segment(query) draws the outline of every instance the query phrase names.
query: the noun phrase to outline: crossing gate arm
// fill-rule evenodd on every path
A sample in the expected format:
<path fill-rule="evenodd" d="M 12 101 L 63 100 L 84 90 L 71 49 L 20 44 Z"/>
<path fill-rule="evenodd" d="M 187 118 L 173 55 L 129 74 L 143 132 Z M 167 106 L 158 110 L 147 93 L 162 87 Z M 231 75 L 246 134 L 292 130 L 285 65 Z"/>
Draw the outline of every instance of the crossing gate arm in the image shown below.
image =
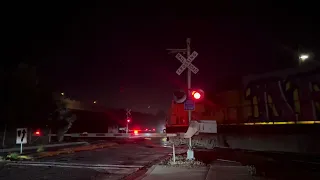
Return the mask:
<path fill-rule="evenodd" d="M 158 138 L 165 137 L 173 137 L 178 135 L 176 134 L 169 133 L 171 134 L 163 133 L 140 133 L 136 134 L 132 133 L 127 134 L 125 133 L 73 133 L 71 134 L 64 134 L 65 137 L 85 137 L 89 138 L 98 137 L 106 137 L 123 138 L 137 138 L 142 137 L 140 138 L 149 137 L 160 137 Z M 49 136 L 58 136 L 55 134 L 49 134 Z"/>
<path fill-rule="evenodd" d="M 193 136 L 198 134 L 199 133 L 217 133 L 217 125 L 215 120 L 202 120 L 194 121 L 194 120 L 190 122 L 187 132 L 184 134 L 184 138 L 191 138 Z"/>

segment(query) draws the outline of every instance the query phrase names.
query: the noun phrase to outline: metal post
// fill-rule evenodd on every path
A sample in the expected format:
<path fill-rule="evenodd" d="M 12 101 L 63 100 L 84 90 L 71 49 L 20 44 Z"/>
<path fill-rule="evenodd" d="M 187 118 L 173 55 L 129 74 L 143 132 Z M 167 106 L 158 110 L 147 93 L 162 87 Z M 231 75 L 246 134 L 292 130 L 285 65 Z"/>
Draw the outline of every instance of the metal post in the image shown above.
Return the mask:
<path fill-rule="evenodd" d="M 191 90 L 191 71 L 188 67 L 187 75 L 187 79 L 188 93 L 188 97 L 190 96 Z M 189 139 L 189 148 L 187 154 L 187 159 L 194 159 L 194 154 L 192 149 L 192 145 L 191 136 Z M 187 45 L 187 59 L 188 59 L 190 55 L 190 50 L 191 52 L 190 47 L 191 39 L 189 38 L 188 37 L 186 41 Z M 188 115 L 189 125 L 192 119 L 192 112 L 190 109 L 188 112 Z"/>
<path fill-rule="evenodd" d="M 176 161 L 175 152 L 175 146 L 173 142 L 173 161 L 174 165 Z"/>
<path fill-rule="evenodd" d="M 269 115 L 268 100 L 267 94 L 267 90 L 266 87 L 267 89 L 266 85 L 267 87 L 266 83 L 264 86 L 264 94 L 265 108 L 266 115 L 265 118 L 266 118 L 265 121 L 269 121 Z"/>
<path fill-rule="evenodd" d="M 20 154 L 22 154 L 23 150 L 22 152 L 23 148 L 23 145 L 21 141 L 20 146 Z"/>
<path fill-rule="evenodd" d="M 129 123 L 127 122 L 126 132 L 128 135 L 128 125 Z"/>

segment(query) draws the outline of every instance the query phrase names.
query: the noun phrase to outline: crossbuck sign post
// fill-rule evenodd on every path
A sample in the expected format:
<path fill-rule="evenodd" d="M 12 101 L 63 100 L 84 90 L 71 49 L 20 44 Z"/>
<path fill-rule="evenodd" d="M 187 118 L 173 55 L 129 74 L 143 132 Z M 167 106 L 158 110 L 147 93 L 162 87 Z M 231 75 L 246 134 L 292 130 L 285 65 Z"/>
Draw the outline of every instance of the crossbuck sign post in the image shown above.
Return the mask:
<path fill-rule="evenodd" d="M 187 48 L 185 49 L 166 49 L 173 53 L 177 53 L 177 55 L 175 57 L 183 64 L 177 69 L 176 73 L 179 75 L 180 75 L 185 71 L 183 70 L 188 69 L 187 73 L 188 91 L 188 96 L 189 96 L 191 88 L 191 73 L 192 71 L 195 75 L 200 70 L 192 64 L 192 62 L 198 55 L 198 54 L 195 50 L 191 55 L 191 50 L 190 46 L 191 40 L 190 38 L 187 38 L 186 44 L 187 42 Z M 189 148 L 187 154 L 187 159 L 194 159 L 194 153 L 192 149 L 191 137 L 189 140 Z M 189 123 L 191 120 L 191 110 L 189 110 L 188 113 L 188 117 Z M 185 53 L 187 54 L 187 58 L 186 58 L 182 55 L 179 53 Z"/>
<path fill-rule="evenodd" d="M 195 74 L 200 70 L 192 64 L 191 63 L 198 55 L 198 54 L 195 50 L 186 60 L 179 52 L 175 57 L 183 64 L 177 69 L 176 73 L 179 75 L 181 75 L 181 74 L 187 67 L 188 69 L 189 70 Z M 188 76 L 188 80 L 189 82 L 189 74 Z M 190 77 L 190 80 L 192 78 Z M 191 73 L 190 74 L 191 77 Z"/>

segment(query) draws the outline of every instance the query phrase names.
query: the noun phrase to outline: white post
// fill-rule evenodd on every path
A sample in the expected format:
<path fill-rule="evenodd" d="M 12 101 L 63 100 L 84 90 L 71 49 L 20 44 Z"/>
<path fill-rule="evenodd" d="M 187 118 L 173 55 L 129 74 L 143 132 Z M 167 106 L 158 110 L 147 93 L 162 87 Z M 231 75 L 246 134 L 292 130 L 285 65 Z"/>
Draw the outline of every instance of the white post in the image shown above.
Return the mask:
<path fill-rule="evenodd" d="M 50 145 L 51 142 L 51 127 L 49 130 L 48 141 Z"/>
<path fill-rule="evenodd" d="M 175 152 L 175 146 L 173 142 L 173 161 L 174 165 L 176 161 Z"/>
<path fill-rule="evenodd" d="M 6 132 L 7 128 L 7 124 L 5 124 L 4 132 L 3 133 L 2 146 L 4 149 L 5 144 Z"/>
<path fill-rule="evenodd" d="M 20 154 L 22 154 L 23 150 L 22 152 L 23 148 L 23 145 L 21 141 L 20 148 Z"/>
<path fill-rule="evenodd" d="M 194 154 L 192 149 L 192 145 L 191 136 L 189 139 L 189 148 L 187 152 L 187 159 L 191 160 L 194 159 Z M 189 98 L 191 91 L 191 71 L 188 67 L 187 75 L 187 79 L 188 93 L 188 98 Z M 190 48 L 191 39 L 189 38 L 187 38 L 187 59 L 189 58 L 191 49 Z M 188 112 L 188 115 L 189 125 L 192 119 L 192 112 L 190 109 Z"/>

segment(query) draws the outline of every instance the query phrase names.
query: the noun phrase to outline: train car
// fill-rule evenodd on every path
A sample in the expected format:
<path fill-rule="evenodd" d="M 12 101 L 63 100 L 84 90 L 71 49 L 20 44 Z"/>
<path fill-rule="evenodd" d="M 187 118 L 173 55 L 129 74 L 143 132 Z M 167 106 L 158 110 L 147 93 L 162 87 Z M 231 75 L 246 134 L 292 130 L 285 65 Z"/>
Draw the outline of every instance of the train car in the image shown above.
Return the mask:
<path fill-rule="evenodd" d="M 257 75 L 250 75 L 243 78 L 243 85 L 242 89 L 224 92 L 216 95 L 213 100 L 207 100 L 196 104 L 196 109 L 192 114 L 192 120 L 215 120 L 218 125 L 218 133 L 222 136 L 194 136 L 195 142 L 195 146 L 209 147 L 210 148 L 217 146 L 232 146 L 238 148 L 254 149 L 253 139 L 257 137 L 257 146 L 264 147 L 265 144 L 260 143 L 270 141 L 273 147 L 277 140 L 282 139 L 287 142 L 291 142 L 285 152 L 295 148 L 295 151 L 301 151 L 294 146 L 294 142 L 301 145 L 301 141 L 310 142 L 310 134 L 318 133 L 320 122 L 320 71 L 319 66 L 302 66 L 302 67 L 278 71 Z M 169 133 L 186 132 L 188 123 L 182 120 L 187 119 L 187 113 L 183 109 L 183 104 L 178 104 L 172 103 L 166 128 Z M 250 146 L 244 148 L 243 144 L 248 145 L 249 142 Z M 279 150 L 273 149 L 268 146 L 267 150 Z M 289 134 L 294 134 L 290 139 Z M 314 146 L 311 142 L 308 146 Z M 309 134 L 307 139 L 304 135 Z M 264 134 L 273 134 L 268 136 Z M 173 138 L 173 141 L 178 141 Z M 309 148 L 314 150 L 316 148 Z M 269 138 L 268 140 L 263 138 Z"/>
<path fill-rule="evenodd" d="M 209 100 L 204 101 L 196 104 L 196 109 L 192 113 L 192 120 L 203 119 L 215 119 L 220 124 L 239 124 L 250 123 L 269 122 L 316 121 L 320 120 L 320 72 L 319 67 L 312 66 L 308 66 L 303 68 L 291 69 L 258 75 L 252 75 L 243 77 L 243 87 L 242 89 L 223 92 L 216 95 L 213 102 Z M 188 126 L 188 114 L 184 109 L 184 105 L 172 102 L 167 121 L 167 127 L 180 126 Z"/>

